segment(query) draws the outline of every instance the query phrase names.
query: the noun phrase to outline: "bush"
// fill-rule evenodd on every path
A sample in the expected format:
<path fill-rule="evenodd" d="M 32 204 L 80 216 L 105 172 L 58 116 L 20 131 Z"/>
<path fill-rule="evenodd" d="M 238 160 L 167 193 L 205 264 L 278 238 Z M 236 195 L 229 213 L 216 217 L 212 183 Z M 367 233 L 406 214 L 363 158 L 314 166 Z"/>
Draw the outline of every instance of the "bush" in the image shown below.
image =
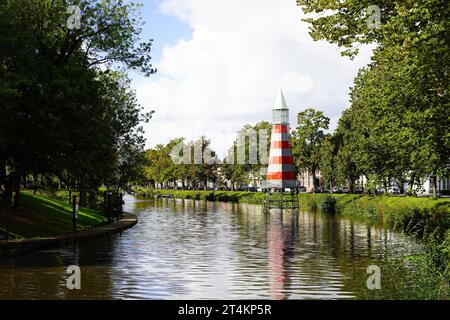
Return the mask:
<path fill-rule="evenodd" d="M 319 207 L 321 211 L 326 212 L 335 212 L 336 210 L 336 200 L 333 196 L 329 195 L 325 195 L 319 198 Z"/>
<path fill-rule="evenodd" d="M 372 205 L 370 205 L 366 208 L 365 213 L 366 218 L 367 218 L 372 221 L 376 221 L 377 219 L 377 213 L 376 208 Z"/>

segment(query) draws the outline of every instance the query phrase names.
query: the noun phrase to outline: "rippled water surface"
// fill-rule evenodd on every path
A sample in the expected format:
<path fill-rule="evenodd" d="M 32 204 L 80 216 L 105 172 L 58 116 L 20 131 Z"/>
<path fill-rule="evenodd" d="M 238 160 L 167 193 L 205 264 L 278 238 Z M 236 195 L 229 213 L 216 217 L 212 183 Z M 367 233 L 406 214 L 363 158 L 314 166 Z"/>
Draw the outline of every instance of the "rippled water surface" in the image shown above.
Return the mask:
<path fill-rule="evenodd" d="M 302 211 L 296 213 L 272 211 L 270 215 L 264 214 L 260 206 L 168 199 L 145 201 L 136 201 L 128 196 L 125 210 L 138 214 L 139 222 L 137 226 L 118 235 L 77 245 L 28 253 L 0 259 L 0 298 L 22 298 L 45 299 L 63 298 L 138 299 L 249 299 L 253 298 L 270 299 L 325 299 L 358 298 L 358 292 L 364 284 L 355 274 L 359 274 L 379 258 L 415 251 L 416 246 L 400 234 L 340 218 L 336 216 Z M 82 275 L 82 289 L 70 291 L 66 287 L 66 270 L 69 265 L 80 265 Z"/>

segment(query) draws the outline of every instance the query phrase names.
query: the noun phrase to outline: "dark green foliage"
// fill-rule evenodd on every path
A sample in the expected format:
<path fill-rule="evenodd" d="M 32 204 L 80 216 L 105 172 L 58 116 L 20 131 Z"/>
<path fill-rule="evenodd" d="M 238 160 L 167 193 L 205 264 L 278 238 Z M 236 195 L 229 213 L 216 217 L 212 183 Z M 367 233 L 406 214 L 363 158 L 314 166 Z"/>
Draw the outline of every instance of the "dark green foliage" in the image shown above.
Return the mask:
<path fill-rule="evenodd" d="M 328 130 L 330 119 L 324 116 L 323 112 L 310 108 L 309 108 L 304 111 L 298 113 L 297 118 L 297 128 L 292 134 L 293 155 L 295 160 L 295 166 L 298 172 L 305 171 L 310 172 L 313 177 L 313 183 L 314 187 L 318 187 L 318 180 L 316 176 L 316 171 L 321 167 L 322 155 L 321 149 L 325 139 L 325 135 L 324 130 Z"/>
<path fill-rule="evenodd" d="M 336 200 L 333 196 L 329 195 L 325 195 L 319 198 L 319 207 L 321 211 L 325 212 L 332 213 L 336 211 Z"/>
<path fill-rule="evenodd" d="M 449 175 L 450 143 L 450 6 L 447 0 L 394 1 L 321 1 L 297 0 L 297 4 L 309 15 L 303 20 L 310 24 L 310 34 L 314 40 L 326 40 L 344 49 L 343 54 L 353 57 L 357 54 L 359 44 L 377 43 L 370 65 L 359 71 L 351 91 L 351 106 L 343 113 L 337 129 L 329 143 L 323 145 L 321 166 L 326 181 L 348 186 L 352 190 L 356 179 L 363 175 L 370 179 L 368 185 L 387 188 L 393 180 L 403 187 L 407 182 L 410 195 L 418 192 L 414 186 L 422 184 L 424 177 L 428 175 L 445 177 Z M 371 28 L 367 25 L 371 13 L 368 7 L 376 5 L 381 11 L 381 22 L 378 28 Z M 313 160 L 313 156 L 306 153 L 308 162 Z"/>
<path fill-rule="evenodd" d="M 67 188 L 79 189 L 81 204 L 87 204 L 86 192 L 94 192 L 103 183 L 116 187 L 125 185 L 129 180 L 138 178 L 143 149 L 142 129 L 138 124 L 151 118 L 151 113 L 143 114 L 124 72 L 127 69 L 135 69 L 149 75 L 154 72 L 150 63 L 151 41 L 140 44 L 139 37 L 138 5 L 120 0 L 83 0 L 78 2 L 82 11 L 81 29 L 67 29 L 67 0 L 7 0 L 0 2 L 0 102 L 0 192 L 4 190 L 2 198 L 4 205 L 9 206 L 14 193 L 14 206 L 19 206 L 19 190 L 24 180 L 31 178 L 36 186 L 38 177 L 56 176 Z M 113 72 L 113 66 L 119 69 Z"/>

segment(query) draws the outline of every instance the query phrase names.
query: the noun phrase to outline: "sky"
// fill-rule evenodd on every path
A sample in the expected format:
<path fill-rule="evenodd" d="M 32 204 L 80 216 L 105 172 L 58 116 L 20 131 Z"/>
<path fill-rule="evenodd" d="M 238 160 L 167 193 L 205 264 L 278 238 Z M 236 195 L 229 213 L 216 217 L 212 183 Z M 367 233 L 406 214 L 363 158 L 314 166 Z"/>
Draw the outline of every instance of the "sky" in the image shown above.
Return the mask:
<path fill-rule="evenodd" d="M 146 22 L 142 35 L 143 39 L 154 38 L 153 64 L 159 71 L 148 79 L 132 73 L 133 87 L 136 91 L 139 103 L 148 111 L 155 110 L 154 118 L 145 127 L 148 148 L 175 138 L 184 137 L 188 140 L 194 140 L 205 134 L 211 141 L 212 148 L 222 157 L 235 139 L 237 130 L 247 123 L 254 124 L 260 121 L 271 121 L 271 111 L 279 90 L 283 90 L 290 111 L 291 127 L 295 128 L 297 113 L 310 107 L 323 111 L 331 120 L 330 130 L 334 129 L 343 110 L 349 106 L 349 89 L 358 70 L 370 61 L 371 51 L 370 47 L 363 47 L 360 54 L 353 60 L 341 56 L 339 48 L 324 41 L 314 42 L 308 34 L 308 25 L 301 21 L 303 15 L 295 0 L 146 0 L 141 15 Z"/>

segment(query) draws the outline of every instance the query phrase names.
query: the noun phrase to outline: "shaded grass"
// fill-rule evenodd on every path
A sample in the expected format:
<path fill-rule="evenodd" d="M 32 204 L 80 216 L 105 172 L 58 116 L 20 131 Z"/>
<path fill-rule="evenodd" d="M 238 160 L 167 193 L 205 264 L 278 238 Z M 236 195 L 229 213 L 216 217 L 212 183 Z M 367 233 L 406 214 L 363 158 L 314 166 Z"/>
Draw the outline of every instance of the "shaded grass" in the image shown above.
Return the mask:
<path fill-rule="evenodd" d="M 76 196 L 79 197 L 79 190 L 74 190 L 70 191 L 63 189 L 41 189 L 36 192 L 36 195 L 40 195 L 49 198 L 59 200 L 63 202 L 68 202 L 70 197 Z M 104 188 L 99 188 L 97 192 L 93 194 L 88 192 L 87 196 L 88 206 L 93 209 L 97 210 L 101 208 L 103 203 L 103 197 L 105 190 Z"/>
<path fill-rule="evenodd" d="M 5 233 L 6 229 L 12 238 L 24 238 L 48 236 L 72 232 L 72 205 L 66 201 L 51 198 L 40 195 L 34 195 L 30 192 L 21 192 L 21 209 L 11 209 L 1 212 L 0 217 L 0 227 Z M 85 208 L 79 208 L 77 230 L 78 231 L 89 229 L 99 226 L 105 223 L 108 220 L 98 212 L 94 210 Z"/>

